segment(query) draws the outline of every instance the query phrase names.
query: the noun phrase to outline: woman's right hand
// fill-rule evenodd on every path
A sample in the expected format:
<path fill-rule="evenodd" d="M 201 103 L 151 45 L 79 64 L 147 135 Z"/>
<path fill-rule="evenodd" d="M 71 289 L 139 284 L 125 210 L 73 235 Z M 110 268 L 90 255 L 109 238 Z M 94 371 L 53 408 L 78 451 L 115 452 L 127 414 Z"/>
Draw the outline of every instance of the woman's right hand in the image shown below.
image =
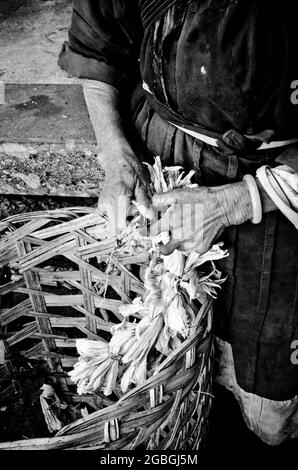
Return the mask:
<path fill-rule="evenodd" d="M 151 195 L 149 191 L 149 176 L 146 166 L 142 164 L 134 153 L 123 150 L 116 155 L 107 153 L 101 161 L 105 161 L 104 167 L 105 175 L 104 184 L 98 202 L 98 207 L 102 212 L 106 213 L 110 222 L 111 231 L 115 234 L 119 234 L 125 228 L 128 210 L 133 201 L 134 201 L 146 208 L 150 218 Z"/>

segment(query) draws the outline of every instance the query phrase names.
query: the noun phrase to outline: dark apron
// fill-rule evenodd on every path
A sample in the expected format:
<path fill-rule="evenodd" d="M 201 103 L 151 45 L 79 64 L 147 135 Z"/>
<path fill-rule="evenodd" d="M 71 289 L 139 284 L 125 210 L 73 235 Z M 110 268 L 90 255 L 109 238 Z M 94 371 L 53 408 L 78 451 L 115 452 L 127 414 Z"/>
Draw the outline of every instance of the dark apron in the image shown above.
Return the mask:
<path fill-rule="evenodd" d="M 297 306 L 298 290 L 298 246 L 297 232 L 293 225 L 279 212 L 264 215 L 262 222 L 255 226 L 250 221 L 240 226 L 228 228 L 222 238 L 231 255 L 219 263 L 228 278 L 215 305 L 215 333 L 232 345 L 238 385 L 246 391 L 273 400 L 287 400 L 298 394 L 298 366 L 291 363 L 291 343 L 298 339 L 298 310 Z M 275 159 L 283 152 L 282 148 L 265 151 L 245 151 L 245 144 L 240 142 L 238 150 L 227 145 L 223 150 L 210 146 L 188 135 L 171 125 L 156 112 L 147 102 L 143 92 L 139 88 L 134 97 L 132 107 L 134 111 L 133 119 L 135 132 L 135 142 L 139 144 L 143 157 L 150 161 L 155 154 L 161 156 L 164 165 L 182 165 L 186 170 L 195 169 L 195 181 L 200 185 L 214 186 L 240 181 L 245 173 L 255 174 L 256 169 L 264 164 L 275 166 Z"/>

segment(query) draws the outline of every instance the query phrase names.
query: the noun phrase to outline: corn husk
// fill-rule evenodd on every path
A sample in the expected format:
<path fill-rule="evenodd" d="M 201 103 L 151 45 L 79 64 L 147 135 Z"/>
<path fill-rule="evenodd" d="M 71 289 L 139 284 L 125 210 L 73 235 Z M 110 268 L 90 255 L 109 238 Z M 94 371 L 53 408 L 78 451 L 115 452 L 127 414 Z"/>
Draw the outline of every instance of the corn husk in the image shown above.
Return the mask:
<path fill-rule="evenodd" d="M 41 388 L 43 390 L 40 396 L 40 401 L 41 407 L 49 432 L 52 433 L 60 430 L 63 426 L 60 416 L 61 409 L 64 409 L 68 406 L 63 402 L 61 401 L 56 393 L 54 387 L 48 384 L 44 384 Z"/>
<path fill-rule="evenodd" d="M 192 302 L 197 300 L 202 303 L 209 297 L 215 297 L 224 280 L 213 262 L 227 256 L 228 252 L 219 244 L 215 245 L 207 252 L 203 254 L 195 252 L 184 254 L 177 250 L 167 256 L 160 254 L 159 243 L 166 244 L 170 239 L 168 232 L 162 232 L 151 240 L 142 230 L 145 213 L 140 206 L 137 206 L 141 215 L 137 215 L 120 236 L 113 256 L 138 254 L 146 252 L 150 255 L 144 278 L 145 293 L 131 302 L 120 306 L 119 313 L 126 319 L 111 329 L 111 339 L 109 343 L 101 341 L 77 340 L 77 347 L 80 357 L 73 370 L 69 374 L 78 387 L 78 393 L 92 393 L 98 389 L 102 390 L 105 395 L 111 394 L 115 388 L 118 381 L 123 394 L 132 386 L 141 384 L 154 372 L 151 368 L 156 354 L 167 356 L 189 336 L 198 309 L 193 309 Z M 148 166 L 152 181 L 151 188 L 153 192 L 159 193 L 180 187 L 192 187 L 191 180 L 193 173 L 183 174 L 180 167 L 162 169 L 161 160 L 157 157 L 153 166 Z"/>

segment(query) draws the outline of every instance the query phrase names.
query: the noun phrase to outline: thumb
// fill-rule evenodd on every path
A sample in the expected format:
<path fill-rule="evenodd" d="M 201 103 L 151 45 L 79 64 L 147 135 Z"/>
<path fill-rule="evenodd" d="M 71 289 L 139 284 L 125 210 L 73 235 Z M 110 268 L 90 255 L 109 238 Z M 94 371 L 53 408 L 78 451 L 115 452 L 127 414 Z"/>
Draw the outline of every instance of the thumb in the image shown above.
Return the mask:
<path fill-rule="evenodd" d="M 140 184 L 138 184 L 135 190 L 136 204 L 139 210 L 145 218 L 152 219 L 154 218 L 154 212 L 151 206 L 151 200 L 144 186 Z"/>
<path fill-rule="evenodd" d="M 130 204 L 130 200 L 129 196 L 118 195 L 118 197 L 106 196 L 100 197 L 98 203 L 98 211 L 103 215 L 107 216 L 108 224 L 108 231 L 110 236 L 116 236 L 122 232 L 126 228 L 127 224 L 127 217 L 128 209 Z"/>
<path fill-rule="evenodd" d="M 172 254 L 175 249 L 179 249 L 179 247 L 181 244 L 181 242 L 177 240 L 171 239 L 167 244 L 163 245 L 159 245 L 159 247 L 161 254 L 166 256 Z"/>
<path fill-rule="evenodd" d="M 181 197 L 181 192 L 177 190 L 173 190 L 175 191 L 170 191 L 165 193 L 157 194 L 153 195 L 152 201 L 153 205 L 172 205 L 176 204 L 180 201 Z"/>

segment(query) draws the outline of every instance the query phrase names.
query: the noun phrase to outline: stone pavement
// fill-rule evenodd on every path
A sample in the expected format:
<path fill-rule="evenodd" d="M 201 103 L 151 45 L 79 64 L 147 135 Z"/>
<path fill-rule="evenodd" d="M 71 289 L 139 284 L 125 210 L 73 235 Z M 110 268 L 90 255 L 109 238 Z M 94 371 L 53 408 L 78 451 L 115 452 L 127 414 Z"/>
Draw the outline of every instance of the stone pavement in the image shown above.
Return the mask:
<path fill-rule="evenodd" d="M 25 3 L 25 0 L 0 0 L 0 24 L 2 23 L 10 16 L 21 6 Z"/>
<path fill-rule="evenodd" d="M 25 83 L 29 84 L 44 83 L 50 84 L 76 83 L 77 81 L 68 77 L 57 65 L 57 60 L 62 44 L 67 38 L 67 30 L 70 24 L 71 12 L 71 0 L 0 0 L 0 80 L 9 83 Z"/>
<path fill-rule="evenodd" d="M 66 40 L 71 13 L 71 0 L 0 0 L 0 190 L 0 194 L 10 194 L 89 197 L 98 195 L 104 176 L 95 158 L 95 136 L 91 125 L 79 80 L 72 78 L 58 68 L 57 61 L 62 44 Z"/>

